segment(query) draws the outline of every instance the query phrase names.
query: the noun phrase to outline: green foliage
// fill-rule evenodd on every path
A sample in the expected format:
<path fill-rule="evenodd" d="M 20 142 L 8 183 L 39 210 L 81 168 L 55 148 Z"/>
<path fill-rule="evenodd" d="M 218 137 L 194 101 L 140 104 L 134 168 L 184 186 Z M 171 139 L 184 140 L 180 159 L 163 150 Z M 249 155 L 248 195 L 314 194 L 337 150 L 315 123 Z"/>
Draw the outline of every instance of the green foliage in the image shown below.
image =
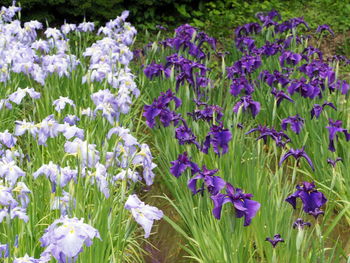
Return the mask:
<path fill-rule="evenodd" d="M 350 29 L 350 21 L 347 16 L 350 12 L 350 4 L 345 1 L 321 0 L 313 1 L 291 0 L 293 1 L 283 0 L 221 0 L 215 1 L 201 0 L 197 1 L 183 0 L 176 1 L 166 0 L 161 1 L 153 0 L 115 0 L 111 1 L 107 0 L 49 0 L 45 1 L 35 0 L 21 0 L 20 3 L 22 7 L 25 20 L 36 19 L 44 22 L 46 21 L 51 25 L 61 24 L 65 19 L 69 22 L 80 22 L 85 18 L 87 20 L 104 22 L 114 18 L 124 10 L 130 10 L 130 20 L 136 27 L 139 31 L 150 30 L 155 30 L 156 25 L 161 24 L 172 28 L 184 23 L 188 23 L 201 29 L 205 29 L 206 32 L 219 39 L 223 44 L 227 44 L 227 38 L 231 36 L 234 28 L 245 23 L 255 21 L 254 15 L 258 12 L 267 11 L 274 9 L 278 10 L 284 19 L 303 16 L 309 22 L 312 29 L 316 29 L 319 24 L 329 24 L 335 32 L 343 32 Z M 10 5 L 13 0 L 4 0 L 2 5 Z"/>
<path fill-rule="evenodd" d="M 208 33 L 221 39 L 224 39 L 233 34 L 233 29 L 238 26 L 247 23 L 255 21 L 254 16 L 257 12 L 269 11 L 273 9 L 279 11 L 284 19 L 303 16 L 309 23 L 311 29 L 316 29 L 318 25 L 327 24 L 336 32 L 341 32 L 350 29 L 350 21 L 347 19 L 350 12 L 350 5 L 342 1 L 337 1 L 321 0 L 308 2 L 299 0 L 288 1 L 280 0 L 261 1 L 227 0 L 221 0 L 219 1 L 210 1 L 205 3 L 201 3 L 198 10 L 184 10 L 191 14 L 192 20 L 192 24 L 200 28 L 205 28 Z M 181 14 L 185 14 L 185 12 L 178 9 Z"/>

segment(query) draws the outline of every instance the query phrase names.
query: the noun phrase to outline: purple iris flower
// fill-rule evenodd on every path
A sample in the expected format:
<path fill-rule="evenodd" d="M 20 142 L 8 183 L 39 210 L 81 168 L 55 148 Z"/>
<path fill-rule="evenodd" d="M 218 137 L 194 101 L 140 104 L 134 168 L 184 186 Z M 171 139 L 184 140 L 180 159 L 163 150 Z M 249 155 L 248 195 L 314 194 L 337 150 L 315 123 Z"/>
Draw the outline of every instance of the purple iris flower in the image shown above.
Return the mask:
<path fill-rule="evenodd" d="M 281 102 L 285 99 L 293 103 L 294 103 L 294 100 L 289 97 L 285 92 L 281 90 L 277 90 L 276 88 L 273 88 L 271 92 L 275 97 L 277 101 L 277 106 L 279 106 Z"/>
<path fill-rule="evenodd" d="M 298 134 L 302 131 L 301 130 L 303 127 L 305 120 L 299 116 L 299 114 L 297 114 L 297 115 L 288 117 L 288 118 L 282 120 L 281 126 L 283 130 L 285 130 L 287 129 L 287 125 L 290 124 L 290 126 L 291 130 Z"/>
<path fill-rule="evenodd" d="M 280 234 L 276 234 L 276 236 L 275 234 L 272 240 L 270 237 L 268 237 L 264 240 L 270 242 L 274 249 L 276 247 L 279 242 L 284 242 L 284 239 L 282 239 Z"/>
<path fill-rule="evenodd" d="M 318 208 L 317 208 L 313 211 L 311 211 L 308 213 L 316 218 L 314 219 L 318 218 L 319 215 L 324 215 L 324 211 L 323 211 Z"/>
<path fill-rule="evenodd" d="M 239 60 L 235 62 L 233 66 L 227 68 L 227 74 L 230 79 L 232 79 L 236 76 L 237 77 L 244 76 L 254 72 L 256 69 L 260 67 L 262 63 L 261 61 L 261 57 L 258 55 L 247 55 L 245 56 L 244 56 Z"/>
<path fill-rule="evenodd" d="M 304 64 L 298 68 L 299 71 L 305 73 L 310 79 L 314 79 L 319 78 L 325 80 L 327 79 L 328 83 L 332 84 L 335 80 L 335 73 L 331 67 L 325 62 L 321 60 L 313 60 L 309 63 Z"/>
<path fill-rule="evenodd" d="M 325 101 L 322 105 L 322 106 L 318 104 L 314 104 L 314 105 L 310 113 L 311 113 L 311 120 L 314 116 L 315 117 L 318 119 L 323 110 L 325 106 L 328 106 L 334 109 L 334 110 L 338 110 L 337 109 L 334 105 L 333 103 Z"/>
<path fill-rule="evenodd" d="M 237 27 L 235 30 L 235 35 L 239 37 L 246 36 L 252 34 L 258 34 L 261 30 L 261 26 L 257 23 L 249 23 L 242 26 Z"/>
<path fill-rule="evenodd" d="M 291 148 L 287 153 L 282 156 L 280 162 L 279 161 L 279 166 L 281 166 L 283 162 L 291 156 L 293 156 L 298 162 L 300 158 L 305 158 L 308 163 L 312 169 L 313 170 L 315 170 L 314 166 L 310 158 L 306 153 L 304 150 L 304 147 L 300 149 L 295 149 Z"/>
<path fill-rule="evenodd" d="M 176 128 L 175 131 L 175 137 L 178 141 L 180 145 L 189 144 L 193 144 L 197 145 L 198 148 L 200 146 L 196 140 L 196 138 L 197 138 L 192 131 L 188 126 L 186 122 L 187 121 L 182 120 L 182 125 Z"/>
<path fill-rule="evenodd" d="M 291 52 L 292 51 L 284 51 L 280 57 L 279 56 L 280 65 L 283 66 L 284 66 L 285 63 L 291 65 L 296 65 L 301 61 L 302 57 L 300 54 Z"/>
<path fill-rule="evenodd" d="M 192 117 L 195 121 L 199 120 L 203 120 L 210 123 L 211 122 L 215 119 L 216 121 L 220 121 L 222 118 L 223 117 L 222 108 L 216 105 L 209 105 L 206 103 L 202 102 L 198 100 L 195 100 L 196 106 L 199 108 L 204 107 L 204 109 L 197 109 L 193 111 L 195 112 L 189 113 L 187 114 Z"/>
<path fill-rule="evenodd" d="M 191 170 L 192 175 L 193 175 L 199 172 L 200 170 L 197 164 L 191 161 L 191 158 L 189 158 L 187 152 L 183 152 L 185 153 L 179 155 L 177 160 L 169 162 L 172 166 L 171 165 L 170 171 L 176 178 L 180 177 L 187 168 L 190 168 Z"/>
<path fill-rule="evenodd" d="M 331 165 L 332 165 L 333 169 L 335 167 L 337 162 L 339 161 L 343 161 L 344 160 L 340 157 L 338 157 L 334 160 L 333 160 L 329 158 L 327 159 L 327 163 Z"/>
<path fill-rule="evenodd" d="M 233 108 L 233 111 L 237 114 L 241 106 L 242 108 L 243 106 L 243 111 L 250 109 L 253 117 L 254 119 L 256 116 L 260 111 L 260 109 L 261 107 L 259 102 L 253 100 L 250 94 L 246 96 L 243 96 L 239 102 L 237 102 Z"/>
<path fill-rule="evenodd" d="M 313 56 L 311 55 L 317 54 L 318 56 L 318 58 L 321 62 L 323 59 L 323 55 L 321 51 L 319 49 L 312 46 L 308 46 L 310 47 L 307 47 L 303 50 L 302 55 L 303 53 L 303 58 L 308 61 L 309 61 L 309 58 Z"/>
<path fill-rule="evenodd" d="M 202 80 L 205 78 L 206 72 L 210 70 L 205 66 L 205 65 L 185 58 L 176 54 L 171 55 L 166 58 L 167 62 L 166 67 L 173 65 L 175 69 L 179 72 L 176 77 L 176 91 L 178 91 L 180 85 L 184 85 L 185 81 L 189 83 L 192 87 L 198 88 L 204 85 L 206 81 Z"/>
<path fill-rule="evenodd" d="M 287 89 L 290 95 L 292 95 L 296 92 L 300 93 L 300 95 L 306 98 L 310 98 L 312 99 L 321 94 L 321 91 L 319 87 L 312 84 L 317 84 L 310 82 L 309 84 L 303 76 L 300 80 L 293 80 Z"/>
<path fill-rule="evenodd" d="M 350 134 L 347 129 L 342 128 L 342 121 L 338 120 L 334 121 L 331 119 L 329 119 L 329 126 L 325 127 L 328 129 L 329 133 L 329 145 L 328 149 L 333 152 L 335 152 L 334 140 L 337 136 L 337 133 L 340 132 L 344 133 L 347 142 L 348 141 L 350 140 Z"/>
<path fill-rule="evenodd" d="M 254 88 L 252 84 L 243 76 L 240 76 L 242 77 L 232 79 L 232 83 L 230 87 L 230 91 L 232 95 L 237 96 L 239 95 L 242 90 L 245 90 L 246 95 L 249 95 L 253 93 L 254 92 Z"/>
<path fill-rule="evenodd" d="M 225 188 L 225 182 L 222 178 L 218 176 L 214 176 L 218 171 L 218 169 L 211 170 L 207 169 L 205 165 L 203 165 L 201 170 L 199 171 L 197 175 L 196 175 L 188 181 L 188 186 L 194 195 L 198 193 L 199 192 L 203 194 L 205 189 L 204 186 L 206 186 L 208 190 L 208 191 L 211 195 L 215 195 L 219 193 L 221 189 Z M 197 189 L 197 182 L 198 180 L 202 180 L 204 181 L 201 188 Z"/>
<path fill-rule="evenodd" d="M 272 10 L 267 13 L 263 12 L 258 12 L 255 16 L 263 23 L 263 27 L 267 28 L 273 25 L 277 25 L 277 22 L 273 21 L 273 20 L 276 16 L 280 21 L 281 17 L 280 15 L 276 10 Z"/>
<path fill-rule="evenodd" d="M 245 135 L 248 135 L 249 134 L 257 131 L 261 133 L 259 134 L 264 134 L 271 131 L 271 129 L 266 126 L 262 125 L 258 125 L 258 127 L 252 129 L 245 133 Z M 265 135 L 261 138 L 263 139 L 265 144 L 267 143 L 267 136 Z"/>
<path fill-rule="evenodd" d="M 184 40 L 191 40 L 193 35 L 196 33 L 196 29 L 193 27 L 187 24 L 184 24 L 175 29 L 175 33 L 176 37 L 177 37 Z"/>
<path fill-rule="evenodd" d="M 202 59 L 206 56 L 204 52 L 201 48 L 204 42 L 208 43 L 215 51 L 216 47 L 216 39 L 209 36 L 203 32 L 198 32 L 197 29 L 187 24 L 178 27 L 175 31 L 175 38 L 168 39 L 164 41 L 160 41 L 160 45 L 161 44 L 165 47 L 170 47 L 174 48 L 178 51 L 182 46 L 183 50 L 188 49 L 188 53 L 198 59 Z"/>
<path fill-rule="evenodd" d="M 214 50 L 216 47 L 216 40 L 213 38 L 211 38 L 203 32 L 197 32 L 197 29 L 187 24 L 184 24 L 175 29 L 175 38 L 169 39 L 160 43 L 165 46 L 169 46 L 174 48 L 178 51 L 182 46 L 183 50 L 188 49 L 189 54 L 196 57 L 198 59 L 203 59 L 205 56 L 205 54 L 201 48 L 202 44 L 206 41 Z"/>
<path fill-rule="evenodd" d="M 176 97 L 174 93 L 169 89 L 164 93 L 162 92 L 160 96 L 156 99 L 154 99 L 153 103 L 150 105 L 145 105 L 144 107 L 144 111 L 143 115 L 146 119 L 146 122 L 149 127 L 152 128 L 154 127 L 156 123 L 155 119 L 158 115 L 160 120 L 164 127 L 168 127 L 173 120 L 175 126 L 179 120 L 179 116 L 168 108 L 171 101 L 175 101 L 175 108 L 178 108 L 181 104 L 182 103 L 180 99 Z"/>
<path fill-rule="evenodd" d="M 311 223 L 309 222 L 303 222 L 305 221 L 301 218 L 299 218 L 293 223 L 293 227 L 294 229 L 297 228 L 300 230 L 301 230 L 306 226 L 311 227 Z"/>
<path fill-rule="evenodd" d="M 343 95 L 346 95 L 348 92 L 350 88 L 349 84 L 344 80 L 343 81 L 339 80 L 337 81 L 336 81 L 329 85 L 328 87 L 330 91 L 330 93 L 331 93 L 337 89 L 340 90 Z"/>
<path fill-rule="evenodd" d="M 224 129 L 223 127 L 223 123 L 222 122 L 218 124 L 220 125 L 213 125 L 210 129 L 210 131 L 206 137 L 204 144 L 202 147 L 202 151 L 205 153 L 208 153 L 208 150 L 210 146 L 210 143 L 213 147 L 215 153 L 219 155 L 219 156 L 224 154 L 227 153 L 228 149 L 228 144 L 229 142 L 232 138 L 232 134 L 228 129 Z"/>
<path fill-rule="evenodd" d="M 211 46 L 213 50 L 217 50 L 216 49 L 217 40 L 215 38 L 211 37 L 210 37 L 204 32 L 198 32 L 196 36 L 196 41 L 198 41 L 198 47 L 201 47 L 204 42 L 206 42 Z"/>
<path fill-rule="evenodd" d="M 318 26 L 318 29 L 317 27 L 316 33 L 322 33 L 324 31 L 328 31 L 334 38 L 334 33 L 332 29 L 331 29 L 329 25 L 325 24 Z"/>
<path fill-rule="evenodd" d="M 262 54 L 268 56 L 272 56 L 276 54 L 282 50 L 282 46 L 281 45 L 274 42 L 270 43 L 269 41 L 266 41 L 265 45 L 261 47 L 262 50 Z"/>
<path fill-rule="evenodd" d="M 244 134 L 246 135 L 250 134 L 250 133 L 258 131 L 260 134 L 260 136 L 255 140 L 258 140 L 263 139 L 265 144 L 267 143 L 267 138 L 270 137 L 275 141 L 277 146 L 282 147 L 284 147 L 287 143 L 291 141 L 289 137 L 282 131 L 279 132 L 277 131 L 273 128 L 268 128 L 267 126 L 259 125 L 258 126 L 258 127 L 252 129 L 246 133 Z"/>
<path fill-rule="evenodd" d="M 214 203 L 213 214 L 216 219 L 220 219 L 221 215 L 222 205 L 226 203 L 231 202 L 234 206 L 237 218 L 245 217 L 244 226 L 250 225 L 252 219 L 260 208 L 260 203 L 255 201 L 251 200 L 252 194 L 248 194 L 244 193 L 241 189 L 233 187 L 230 183 L 226 183 L 226 194 L 219 193 L 210 197 Z"/>
<path fill-rule="evenodd" d="M 281 84 L 283 87 L 290 83 L 289 77 L 289 73 L 283 73 L 279 71 L 276 70 L 271 74 L 269 71 L 265 70 L 261 72 L 260 71 L 259 78 L 260 79 L 266 82 L 270 87 L 274 87 L 274 85 Z"/>
<path fill-rule="evenodd" d="M 236 47 L 242 52 L 244 52 L 246 49 L 249 53 L 250 52 L 255 48 L 256 48 L 255 44 L 255 40 L 251 38 L 247 37 L 239 37 L 235 39 Z"/>
<path fill-rule="evenodd" d="M 315 217 L 315 214 L 320 214 L 321 212 L 320 207 L 322 207 L 327 201 L 327 200 L 322 192 L 317 191 L 314 182 L 303 182 L 302 185 L 297 185 L 296 188 L 298 190 L 291 195 L 287 197 L 286 201 L 292 205 L 295 210 L 296 208 L 296 198 L 300 198 L 303 204 L 303 208 L 304 212 L 309 213 L 313 212 Z"/>
<path fill-rule="evenodd" d="M 275 26 L 275 32 L 283 33 L 284 32 L 288 30 L 293 30 L 291 29 L 295 28 L 301 24 L 303 24 L 308 30 L 309 28 L 309 27 L 307 23 L 306 23 L 302 17 L 298 17 L 300 18 L 293 18 Z"/>
<path fill-rule="evenodd" d="M 161 64 L 157 64 L 153 62 L 147 66 L 144 70 L 144 73 L 147 77 L 148 78 L 152 80 L 154 76 L 161 76 L 163 73 L 167 79 L 168 77 L 169 79 L 171 70 L 170 68 L 166 68 Z"/>

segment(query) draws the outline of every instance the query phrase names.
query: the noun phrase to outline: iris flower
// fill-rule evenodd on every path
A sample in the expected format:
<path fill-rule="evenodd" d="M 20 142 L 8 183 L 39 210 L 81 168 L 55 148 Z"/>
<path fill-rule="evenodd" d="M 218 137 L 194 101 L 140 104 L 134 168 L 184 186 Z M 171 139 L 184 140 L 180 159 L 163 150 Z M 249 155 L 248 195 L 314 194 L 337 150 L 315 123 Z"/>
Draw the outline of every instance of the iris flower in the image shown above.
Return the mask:
<path fill-rule="evenodd" d="M 312 169 L 313 170 L 315 170 L 314 166 L 310 158 L 306 153 L 304 150 L 304 147 L 300 149 L 293 149 L 291 148 L 287 153 L 283 155 L 279 163 L 279 166 L 281 166 L 283 162 L 291 156 L 293 156 L 298 162 L 300 158 L 305 158 L 308 163 Z"/>
<path fill-rule="evenodd" d="M 291 130 L 298 134 L 302 131 L 301 130 L 303 127 L 305 120 L 299 116 L 299 114 L 297 114 L 297 115 L 288 117 L 288 118 L 282 120 L 281 126 L 283 130 L 285 130 L 287 129 L 287 125 L 290 124 L 290 126 Z"/>
<path fill-rule="evenodd" d="M 88 166 L 89 167 L 94 167 L 99 161 L 100 157 L 100 153 L 96 149 L 96 145 L 94 144 L 88 144 L 87 141 L 83 141 L 78 138 L 76 138 L 72 141 L 66 141 L 65 145 L 64 146 L 65 152 L 77 156 L 81 162 L 81 165 L 84 167 Z"/>
<path fill-rule="evenodd" d="M 82 252 L 84 244 L 91 247 L 93 238 L 97 238 L 101 239 L 98 230 L 87 224 L 83 222 L 83 219 L 71 218 L 65 216 L 58 219 L 53 222 L 45 231 L 44 235 L 40 239 L 42 246 L 46 247 L 46 248 L 42 255 L 51 254 L 54 258 L 60 262 L 71 262 L 66 260 L 71 260 L 76 257 Z"/>
<path fill-rule="evenodd" d="M 223 125 L 221 121 L 217 126 L 213 124 L 208 133 L 202 147 L 202 152 L 207 153 L 209 148 L 211 144 L 214 148 L 214 152 L 219 156 L 224 154 L 227 153 L 228 149 L 228 144 L 232 138 L 232 133 L 227 129 L 223 128 Z"/>
<path fill-rule="evenodd" d="M 6 179 L 10 184 L 12 186 L 16 184 L 18 178 L 21 177 L 25 176 L 26 173 L 19 167 L 16 165 L 15 161 L 9 161 L 5 159 L 4 159 L 0 161 L 0 177 Z"/>
<path fill-rule="evenodd" d="M 334 38 L 334 33 L 330 27 L 329 25 L 325 24 L 318 26 L 318 29 L 317 27 L 316 33 L 322 33 L 324 31 L 328 31 Z"/>
<path fill-rule="evenodd" d="M 341 132 L 344 133 L 347 142 L 348 141 L 350 140 L 350 134 L 347 129 L 342 128 L 342 121 L 339 120 L 335 121 L 331 119 L 329 119 L 329 126 L 325 127 L 328 129 L 329 133 L 329 145 L 328 149 L 333 152 L 335 152 L 335 150 L 334 141 L 337 136 L 337 133 Z"/>
<path fill-rule="evenodd" d="M 7 258 L 9 255 L 9 245 L 7 244 L 1 244 L 0 242 L 0 258 Z"/>
<path fill-rule="evenodd" d="M 214 203 L 213 214 L 216 219 L 220 219 L 221 215 L 222 205 L 226 203 L 231 202 L 235 209 L 236 217 L 238 218 L 245 217 L 244 226 L 250 225 L 252 219 L 260 208 L 260 203 L 255 201 L 251 200 L 252 194 L 248 194 L 244 193 L 241 189 L 233 187 L 230 183 L 226 183 L 226 190 L 227 194 L 223 194 L 219 193 L 216 195 L 210 196 Z"/>
<path fill-rule="evenodd" d="M 254 101 L 250 95 L 246 95 L 248 96 L 243 96 L 239 102 L 237 102 L 233 108 L 233 110 L 235 113 L 239 113 L 238 112 L 241 107 L 243 107 L 243 111 L 250 109 L 253 117 L 254 119 L 259 112 L 260 112 L 260 107 L 261 109 L 260 103 L 256 101 Z"/>
<path fill-rule="evenodd" d="M 289 137 L 282 131 L 279 132 L 277 131 L 273 128 L 268 128 L 267 126 L 259 125 L 258 126 L 258 127 L 252 129 L 246 133 L 244 134 L 247 135 L 256 131 L 260 132 L 260 136 L 255 140 L 258 140 L 263 139 L 265 144 L 267 143 L 267 138 L 270 137 L 275 141 L 276 145 L 280 147 L 284 147 L 287 143 L 291 141 Z"/>
<path fill-rule="evenodd" d="M 24 89 L 18 88 L 17 91 L 9 95 L 9 100 L 17 104 L 20 104 L 22 100 L 25 96 L 27 93 L 31 98 L 35 99 L 39 99 L 41 95 L 38 91 L 37 93 L 33 88 L 26 88 Z"/>
<path fill-rule="evenodd" d="M 302 185 L 297 185 L 296 188 L 298 190 L 291 195 L 287 197 L 286 201 L 292 205 L 295 210 L 296 208 L 296 198 L 300 198 L 303 204 L 303 208 L 304 212 L 317 216 L 319 214 L 324 212 L 319 209 L 327 202 L 327 200 L 323 193 L 319 192 L 316 188 L 314 182 L 303 182 Z"/>
<path fill-rule="evenodd" d="M 331 165 L 332 165 L 333 169 L 335 167 L 337 162 L 340 161 L 344 160 L 340 157 L 338 157 L 334 160 L 333 160 L 329 158 L 327 159 L 327 163 Z"/>
<path fill-rule="evenodd" d="M 152 80 L 154 76 L 161 76 L 164 74 L 165 77 L 167 78 L 171 77 L 170 76 L 171 71 L 170 68 L 166 68 L 161 64 L 157 64 L 153 62 L 147 66 L 144 70 L 144 73 L 148 79 Z"/>
<path fill-rule="evenodd" d="M 272 240 L 270 237 L 268 237 L 264 240 L 270 242 L 274 249 L 276 247 L 279 242 L 284 242 L 284 239 L 282 239 L 280 234 L 276 234 L 276 236 L 275 234 Z"/>
<path fill-rule="evenodd" d="M 300 54 L 291 52 L 292 51 L 284 51 L 280 57 L 279 56 L 280 65 L 283 66 L 284 66 L 285 62 L 287 64 L 294 65 L 294 66 L 298 64 L 301 61 L 302 57 Z"/>
<path fill-rule="evenodd" d="M 3 222 L 4 218 L 8 217 L 9 218 L 12 220 L 16 217 L 17 217 L 27 223 L 29 221 L 29 217 L 28 216 L 26 213 L 26 209 L 21 207 L 17 207 L 19 206 L 11 208 L 12 207 L 5 208 L 0 210 L 0 223 Z"/>
<path fill-rule="evenodd" d="M 314 104 L 314 105 L 310 113 L 311 113 L 311 120 L 314 116 L 315 117 L 318 119 L 323 110 L 325 106 L 328 106 L 334 109 L 335 110 L 337 110 L 333 103 L 325 101 L 322 105 L 322 106 L 318 104 Z"/>
<path fill-rule="evenodd" d="M 73 107 L 75 107 L 74 101 L 68 98 L 69 97 L 64 97 L 60 96 L 59 99 L 55 100 L 53 103 L 54 107 L 55 105 L 55 109 L 57 112 L 61 112 L 65 107 L 67 103 L 68 104 Z"/>
<path fill-rule="evenodd" d="M 243 76 L 240 76 L 242 77 L 232 79 L 232 83 L 230 87 L 230 93 L 235 96 L 238 96 L 242 90 L 244 90 L 246 95 L 249 95 L 253 93 L 254 92 L 254 88 L 252 84 Z"/>
<path fill-rule="evenodd" d="M 197 145 L 198 148 L 199 146 L 199 145 L 195 138 L 197 138 L 192 131 L 188 126 L 186 122 L 187 121 L 182 120 L 182 122 L 183 124 L 175 129 L 175 137 L 178 141 L 180 145 L 189 144 L 193 144 Z"/>
<path fill-rule="evenodd" d="M 197 164 L 191 161 L 191 160 L 188 156 L 187 152 L 183 152 L 185 153 L 179 155 L 177 160 L 170 162 L 172 166 L 171 165 L 170 171 L 176 178 L 180 177 L 187 168 L 190 168 L 191 170 L 192 175 L 195 174 L 200 171 L 200 170 Z"/>
<path fill-rule="evenodd" d="M 213 121 L 215 119 L 216 121 L 220 121 L 223 116 L 223 112 L 222 114 L 223 109 L 217 105 L 208 105 L 207 103 L 197 100 L 195 100 L 196 105 L 199 109 L 196 109 L 192 112 L 188 113 L 188 115 L 192 117 L 195 121 L 199 120 L 203 120 L 209 123 Z M 203 108 L 204 109 L 201 109 L 199 108 Z"/>
<path fill-rule="evenodd" d="M 224 188 L 225 186 L 225 182 L 222 178 L 218 176 L 213 175 L 217 173 L 218 169 L 211 170 L 207 169 L 205 165 L 203 165 L 201 170 L 199 171 L 197 175 L 196 175 L 188 181 L 188 186 L 194 195 L 198 193 L 199 192 L 203 193 L 204 191 L 204 184 L 207 188 L 209 193 L 213 195 L 215 195 L 220 192 L 220 190 Z M 198 180 L 202 180 L 204 181 L 202 187 L 197 190 L 197 182 Z"/>
<path fill-rule="evenodd" d="M 281 90 L 277 90 L 276 88 L 273 88 L 271 92 L 275 97 L 277 101 L 277 106 L 279 106 L 281 102 L 285 99 L 293 103 L 294 103 L 294 100 L 289 97 L 285 92 Z"/>
<path fill-rule="evenodd" d="M 144 238 L 148 238 L 149 237 L 154 220 L 160 220 L 163 216 L 163 212 L 157 208 L 152 206 L 147 205 L 138 198 L 137 195 L 133 194 L 128 197 L 128 199 L 125 204 L 125 209 L 129 210 L 132 214 L 137 223 L 141 225 L 145 232 Z"/>
<path fill-rule="evenodd" d="M 143 115 L 146 119 L 146 122 L 149 127 L 152 128 L 155 126 L 156 122 L 156 117 L 159 116 L 159 118 L 164 127 L 168 127 L 173 120 L 174 124 L 175 125 L 176 125 L 178 121 L 178 115 L 174 112 L 169 109 L 169 105 L 171 101 L 174 101 L 175 105 L 175 109 L 176 108 L 180 107 L 181 103 L 182 103 L 180 99 L 176 97 L 174 93 L 169 89 L 167 92 L 163 93 L 156 99 L 154 99 L 153 103 L 150 105 L 145 105 L 144 107 L 144 111 Z"/>
<path fill-rule="evenodd" d="M 306 226 L 310 227 L 311 225 L 311 223 L 309 222 L 303 222 L 305 221 L 301 218 L 298 218 L 293 224 L 293 228 L 298 228 L 300 230 L 304 228 Z"/>

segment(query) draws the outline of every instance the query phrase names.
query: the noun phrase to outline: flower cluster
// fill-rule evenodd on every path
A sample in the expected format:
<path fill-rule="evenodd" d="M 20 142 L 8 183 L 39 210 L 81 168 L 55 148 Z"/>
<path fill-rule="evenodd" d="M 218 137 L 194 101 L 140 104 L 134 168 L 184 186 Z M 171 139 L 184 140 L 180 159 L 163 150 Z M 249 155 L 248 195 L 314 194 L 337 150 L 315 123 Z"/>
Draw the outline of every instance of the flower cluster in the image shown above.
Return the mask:
<path fill-rule="evenodd" d="M 0 101 L 0 110 L 6 113 L 5 108 L 16 112 L 11 116 L 25 116 L 23 120 L 9 119 L 14 126 L 13 134 L 10 129 L 0 132 L 0 223 L 10 226 L 11 233 L 3 233 L 6 238 L 16 234 L 15 242 L 9 240 L 6 245 L 0 244 L 0 258 L 4 257 L 15 262 L 26 262 L 45 263 L 54 260 L 61 263 L 75 262 L 85 246 L 91 246 L 95 238 L 101 239 L 99 231 L 91 226 L 95 221 L 96 215 L 88 214 L 89 225 L 75 217 L 78 197 L 77 192 L 83 191 L 98 203 L 104 202 L 123 184 L 123 196 L 132 193 L 134 183 L 143 181 L 148 187 L 153 184 L 155 163 L 148 144 L 138 142 L 129 129 L 119 126 L 120 115 L 129 113 L 134 99 L 141 95 L 129 66 L 134 54 L 129 48 L 134 40 L 137 31 L 130 23 L 126 22 L 129 12 L 125 10 L 120 16 L 95 30 L 95 23 L 86 21 L 79 24 L 64 23 L 60 28 L 46 28 L 38 21 L 23 22 L 14 18 L 20 10 L 14 3 L 8 8 L 2 7 L 0 13 L 0 82 L 4 87 L 4 94 Z M 60 214 L 60 219 L 53 219 L 40 240 L 45 249 L 37 259 L 26 254 L 21 258 L 17 253 L 18 242 L 22 241 L 22 236 L 17 234 L 12 230 L 25 226 L 12 220 L 18 220 L 35 225 L 39 222 L 29 222 L 37 218 L 27 214 L 31 211 L 40 211 L 35 203 L 31 203 L 31 194 L 46 208 L 59 211 L 49 215 L 48 219 Z M 93 127 L 113 125 L 103 139 L 93 141 L 87 122 Z M 87 98 L 69 92 L 67 79 L 71 79 L 77 87 L 82 83 L 75 83 L 82 72 L 83 87 L 89 87 L 80 94 L 88 94 Z M 40 199 L 45 193 L 35 194 L 26 185 L 41 185 L 44 190 L 47 184 L 41 184 L 41 180 L 49 182 L 51 192 L 50 199 Z M 157 215 L 150 218 L 160 220 L 163 214 L 156 207 L 151 209 L 141 202 L 135 211 L 142 208 L 141 219 L 157 209 Z M 92 34 L 96 34 L 97 41 L 87 48 L 80 42 Z M 56 159 L 46 159 L 51 156 L 52 146 L 57 147 Z M 18 88 L 26 80 L 31 87 Z M 152 225 L 148 222 L 146 232 L 148 238 Z M 42 155 L 32 157 L 31 148 Z M 70 38 L 81 41 L 71 46 Z M 95 108 L 82 108 L 88 103 Z M 58 93 L 52 92 L 56 85 Z M 40 29 L 42 38 L 37 38 Z M 121 179 L 129 183 L 120 183 Z M 98 112 L 102 112 L 102 119 Z"/>
<path fill-rule="evenodd" d="M 60 263 L 70 262 L 77 259 L 78 254 L 82 252 L 83 245 L 87 246 L 91 246 L 93 238 L 97 238 L 101 239 L 98 230 L 97 230 L 88 224 L 84 223 L 83 220 L 84 219 L 70 218 L 66 216 L 56 220 L 45 230 L 45 234 L 40 239 L 42 246 L 46 248 L 40 257 L 50 260 L 51 256 L 55 258 Z"/>
<path fill-rule="evenodd" d="M 133 53 L 129 48 L 136 34 L 136 29 L 125 21 L 129 14 L 129 11 L 124 11 L 121 16 L 108 22 L 105 26 L 98 29 L 98 34 L 103 34 L 105 37 L 86 49 L 83 55 L 90 58 L 90 64 L 87 72 L 82 81 L 90 83 L 95 82 L 107 82 L 113 89 L 117 90 L 115 95 L 109 89 L 101 90 L 91 95 L 91 97 L 96 107 L 95 111 L 101 110 L 103 113 L 102 115 L 112 124 L 119 120 L 120 113 L 127 114 L 130 110 L 133 97 L 137 98 L 141 94 L 135 83 L 134 77 L 128 65 L 133 58 Z"/>
<path fill-rule="evenodd" d="M 327 201 L 323 193 L 319 192 L 316 188 L 315 184 L 312 182 L 303 182 L 302 185 L 297 185 L 296 188 L 298 190 L 291 195 L 287 197 L 286 201 L 292 205 L 295 210 L 296 208 L 296 199 L 299 198 L 302 200 L 304 212 L 314 216 L 316 219 L 320 214 L 324 214 L 324 212 L 320 209 Z"/>

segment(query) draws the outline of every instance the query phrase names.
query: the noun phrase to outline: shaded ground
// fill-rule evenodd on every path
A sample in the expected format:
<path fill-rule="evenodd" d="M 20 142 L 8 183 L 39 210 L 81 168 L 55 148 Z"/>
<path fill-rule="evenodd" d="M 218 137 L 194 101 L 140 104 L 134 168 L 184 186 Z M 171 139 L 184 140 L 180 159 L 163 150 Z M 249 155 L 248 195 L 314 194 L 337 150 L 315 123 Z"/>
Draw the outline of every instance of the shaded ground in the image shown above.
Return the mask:
<path fill-rule="evenodd" d="M 190 262 L 190 260 L 184 256 L 186 256 L 186 252 L 182 249 L 181 245 L 184 245 L 185 243 L 180 235 L 174 230 L 172 226 L 167 223 L 164 219 L 156 222 L 157 227 L 153 228 L 151 232 L 158 233 L 155 235 L 151 235 L 149 239 L 150 244 L 145 244 L 144 249 L 150 254 L 145 257 L 147 263 L 173 263 Z M 163 195 L 165 190 L 159 183 L 155 185 L 154 184 L 151 190 L 147 193 L 147 197 L 145 201 L 148 204 L 157 206 L 160 209 L 170 218 L 175 221 L 178 221 L 178 217 L 176 212 L 174 208 L 169 204 L 169 202 L 163 199 L 154 197 L 152 196 L 159 195 Z M 160 193 L 160 189 L 162 190 Z"/>

